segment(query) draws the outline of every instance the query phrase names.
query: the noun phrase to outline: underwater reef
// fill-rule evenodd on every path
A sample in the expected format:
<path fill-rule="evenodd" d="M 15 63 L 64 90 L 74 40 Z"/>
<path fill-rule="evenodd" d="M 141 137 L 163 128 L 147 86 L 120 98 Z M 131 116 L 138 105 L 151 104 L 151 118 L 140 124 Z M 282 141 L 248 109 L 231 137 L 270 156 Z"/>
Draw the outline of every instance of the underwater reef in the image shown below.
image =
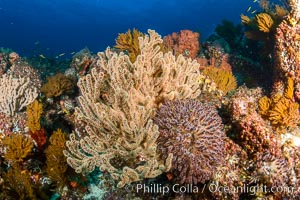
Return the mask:
<path fill-rule="evenodd" d="M 236 25 L 224 20 L 206 41 L 200 42 L 201 33 L 190 30 L 181 30 L 162 37 L 157 31 L 149 29 L 146 34 L 135 29 L 117 35 L 115 45 L 95 54 L 85 48 L 74 54 L 71 60 L 58 61 L 44 56 L 23 57 L 10 49 L 0 48 L 0 200 L 68 199 L 143 200 L 153 199 L 242 200 L 279 200 L 300 199 L 300 38 L 300 0 L 293 0 L 274 5 L 265 0 L 260 0 L 261 9 L 250 16 L 241 15 L 241 24 Z"/>

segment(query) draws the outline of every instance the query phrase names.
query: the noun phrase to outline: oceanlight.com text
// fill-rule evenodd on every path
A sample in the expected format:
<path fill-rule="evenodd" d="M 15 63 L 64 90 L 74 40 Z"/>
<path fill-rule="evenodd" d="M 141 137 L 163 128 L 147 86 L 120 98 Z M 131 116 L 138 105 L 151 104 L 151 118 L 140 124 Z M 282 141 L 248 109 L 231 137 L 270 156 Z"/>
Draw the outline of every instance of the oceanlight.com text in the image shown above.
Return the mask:
<path fill-rule="evenodd" d="M 268 187 L 265 185 L 260 184 L 252 185 L 245 184 L 242 186 L 231 187 L 227 186 L 223 186 L 216 183 L 211 183 L 209 184 L 205 184 L 201 186 L 202 187 L 196 185 L 190 184 L 184 185 L 176 184 L 172 185 L 152 184 L 137 184 L 135 187 L 135 191 L 138 193 L 161 194 L 166 195 L 169 193 L 204 193 L 204 191 L 208 191 L 212 193 L 225 193 L 229 194 L 242 193 L 247 193 L 251 195 L 254 195 L 258 193 L 278 193 L 293 194 L 297 189 L 300 190 L 300 188 L 297 188 L 289 186 Z"/>

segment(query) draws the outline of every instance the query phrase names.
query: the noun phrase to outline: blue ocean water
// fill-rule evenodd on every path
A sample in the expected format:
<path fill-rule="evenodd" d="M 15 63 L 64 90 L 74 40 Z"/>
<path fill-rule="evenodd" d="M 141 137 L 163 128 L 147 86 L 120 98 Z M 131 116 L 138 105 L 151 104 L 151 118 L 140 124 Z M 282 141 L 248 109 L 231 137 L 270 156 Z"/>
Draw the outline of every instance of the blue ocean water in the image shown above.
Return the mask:
<path fill-rule="evenodd" d="M 204 39 L 212 33 L 217 25 L 224 19 L 235 22 L 235 24 L 240 23 L 240 14 L 245 13 L 250 5 L 252 10 L 259 6 L 252 0 L 163 0 L 129 0 L 125 1 L 117 0 L 0 0 L 0 47 L 11 48 L 22 55 L 30 55 L 38 48 L 39 53 L 43 53 L 47 56 L 53 56 L 57 54 L 78 51 L 83 48 L 87 47 L 94 52 L 101 51 L 108 46 L 113 46 L 118 33 L 124 33 L 129 29 L 136 28 L 145 33 L 149 28 L 154 29 L 163 36 L 184 29 L 188 29 L 201 32 L 201 38 Z"/>

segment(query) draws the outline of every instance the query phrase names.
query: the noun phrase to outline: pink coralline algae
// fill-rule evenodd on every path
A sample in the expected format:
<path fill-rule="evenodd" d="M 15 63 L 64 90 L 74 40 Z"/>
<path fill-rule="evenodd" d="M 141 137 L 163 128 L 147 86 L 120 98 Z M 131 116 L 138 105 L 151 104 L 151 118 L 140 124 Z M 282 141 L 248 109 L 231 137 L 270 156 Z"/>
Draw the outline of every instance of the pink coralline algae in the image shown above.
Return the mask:
<path fill-rule="evenodd" d="M 166 36 L 163 40 L 164 45 L 169 49 L 173 50 L 174 55 L 182 54 L 193 59 L 196 57 L 200 50 L 199 38 L 200 36 L 198 32 L 194 32 L 190 30 L 182 30 L 178 33 L 175 32 L 170 35 Z"/>
<path fill-rule="evenodd" d="M 175 180 L 181 184 L 196 184 L 200 182 L 203 183 L 212 178 L 218 167 L 224 164 L 225 135 L 224 128 L 221 117 L 218 114 L 216 109 L 206 104 L 204 104 L 196 100 L 178 100 L 174 101 L 168 101 L 160 107 L 154 120 L 154 121 L 159 127 L 160 134 L 158 140 L 158 150 L 163 159 L 171 152 L 174 156 L 170 172 L 176 176 Z"/>

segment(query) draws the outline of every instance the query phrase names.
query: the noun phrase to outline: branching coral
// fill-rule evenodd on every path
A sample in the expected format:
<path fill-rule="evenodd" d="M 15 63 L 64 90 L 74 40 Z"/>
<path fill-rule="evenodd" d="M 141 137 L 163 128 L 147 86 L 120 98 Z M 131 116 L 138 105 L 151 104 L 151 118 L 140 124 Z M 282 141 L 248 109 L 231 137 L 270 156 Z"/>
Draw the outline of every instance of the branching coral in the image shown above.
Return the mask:
<path fill-rule="evenodd" d="M 289 5 L 291 9 L 291 11 L 290 12 L 292 17 L 296 19 L 296 21 L 299 21 L 300 17 L 300 1 L 298 0 L 289 0 L 288 3 L 289 1 Z"/>
<path fill-rule="evenodd" d="M 277 27 L 288 13 L 288 11 L 284 9 L 284 8 L 277 4 L 274 6 L 269 7 L 269 3 L 263 3 L 261 2 L 269 2 L 267 1 L 260 1 L 263 5 L 261 5 L 261 6 L 263 10 L 251 18 L 247 17 L 249 16 L 241 15 L 241 19 L 242 23 L 246 28 L 245 36 L 249 39 L 273 42 L 274 34 Z"/>
<path fill-rule="evenodd" d="M 259 30 L 263 32 L 270 32 L 272 27 L 274 23 L 273 19 L 272 18 L 269 14 L 265 13 L 260 13 L 256 15 L 256 19 L 258 26 Z"/>
<path fill-rule="evenodd" d="M 49 140 L 50 144 L 49 145 L 45 151 L 46 155 L 46 166 L 47 164 L 46 172 L 49 177 L 54 182 L 61 188 L 63 188 L 66 182 L 66 177 L 65 173 L 68 167 L 67 164 L 66 159 L 62 151 L 66 149 L 65 141 L 66 143 L 66 134 L 61 131 L 63 130 L 59 129 L 56 131 L 54 131 Z"/>
<path fill-rule="evenodd" d="M 36 195 L 36 191 L 34 191 L 33 186 L 33 182 L 31 181 L 29 172 L 25 170 L 23 171 L 18 167 L 13 167 L 8 170 L 4 175 L 4 185 L 5 183 L 4 191 L 2 191 L 6 197 L 6 198 L 10 199 L 29 200 L 27 199 L 34 200 L 38 199 Z"/>
<path fill-rule="evenodd" d="M 215 109 L 196 100 L 179 100 L 175 101 L 169 101 L 162 105 L 158 111 L 154 121 L 159 127 L 160 134 L 158 140 L 158 150 L 163 159 L 166 159 L 168 154 L 173 153 L 172 167 L 170 172 L 174 174 L 177 181 L 182 184 L 185 183 L 191 183 L 196 184 L 200 182 L 203 183 L 208 180 L 210 180 L 216 171 L 217 167 L 224 164 L 224 144 L 225 134 L 223 125 L 220 117 Z"/>
<path fill-rule="evenodd" d="M 31 138 L 25 135 L 14 133 L 9 136 L 10 137 L 5 137 L 2 142 L 5 147 L 6 145 L 6 152 L 4 156 L 5 160 L 13 164 L 16 163 L 22 162 L 24 158 L 25 158 L 28 156 L 32 149 L 34 144 Z"/>
<path fill-rule="evenodd" d="M 237 83 L 235 78 L 231 71 L 226 70 L 214 67 L 207 67 L 201 72 L 206 75 L 210 78 L 215 82 L 218 89 L 220 90 L 225 94 L 229 93 L 228 92 L 237 88 Z"/>
<path fill-rule="evenodd" d="M 287 85 L 283 95 L 277 94 L 279 95 L 273 95 L 275 96 L 271 99 L 265 96 L 259 100 L 259 110 L 261 115 L 271 121 L 272 125 L 276 128 L 277 131 L 281 132 L 287 129 L 288 128 L 295 128 L 297 124 L 298 124 L 300 119 L 299 112 L 298 107 L 299 109 L 299 104 L 295 102 L 294 102 L 293 98 L 294 94 L 294 82 L 292 78 L 288 78 Z"/>
<path fill-rule="evenodd" d="M 244 24 L 245 25 L 250 23 L 251 21 L 251 20 L 248 16 L 241 14 L 241 20 L 242 24 Z"/>
<path fill-rule="evenodd" d="M 171 49 L 175 55 L 182 54 L 193 59 L 196 57 L 199 52 L 201 47 L 199 42 L 199 38 L 200 36 L 198 32 L 194 32 L 190 30 L 182 30 L 178 33 L 175 33 L 175 32 L 170 35 L 166 36 L 164 39 L 164 44 L 167 49 Z"/>
<path fill-rule="evenodd" d="M 116 48 L 122 51 L 127 51 L 128 54 L 131 62 L 135 62 L 136 58 L 140 53 L 139 45 L 139 41 L 138 38 L 144 35 L 136 29 L 133 29 L 131 32 L 130 28 L 126 33 L 120 33 L 117 38 L 115 48 Z"/>
<path fill-rule="evenodd" d="M 27 125 L 31 132 L 33 132 L 37 131 L 41 129 L 40 120 L 42 112 L 43 112 L 42 103 L 38 102 L 40 101 L 35 100 L 34 102 L 28 105 L 26 110 L 27 114 L 27 119 L 28 117 L 27 124 Z"/>
<path fill-rule="evenodd" d="M 10 76 L 3 75 L 0 79 L 0 86 L 1 90 L 0 101 L 0 112 L 1 112 L 9 116 L 14 116 L 17 112 L 22 110 L 23 108 L 31 103 L 35 100 L 38 95 L 37 89 L 35 87 L 31 87 L 29 79 L 21 78 L 13 78 Z"/>
<path fill-rule="evenodd" d="M 198 70 L 199 65 L 195 62 L 180 55 L 176 57 L 170 52 L 165 54 L 160 50 L 161 38 L 155 31 L 149 30 L 149 34 L 139 38 L 139 46 L 141 54 L 137 56 L 136 60 L 133 64 L 127 55 L 114 53 L 108 49 L 103 53 L 98 53 L 100 58 L 98 64 L 102 70 L 92 69 L 91 73 L 80 79 L 78 85 L 82 94 L 78 99 L 80 107 L 76 107 L 76 115 L 78 120 L 87 124 L 86 128 L 87 136 L 78 139 L 75 134 L 70 134 L 70 140 L 66 144 L 69 150 L 63 152 L 67 157 L 68 164 L 78 172 L 89 172 L 93 171 L 95 167 L 99 167 L 101 171 L 108 171 L 114 180 L 118 180 L 118 187 L 122 187 L 127 183 L 133 182 L 146 178 L 153 178 L 164 172 L 169 170 L 171 166 L 172 154 L 167 155 L 165 160 L 160 159 L 156 151 L 157 146 L 156 141 L 159 135 L 158 128 L 151 120 L 157 107 L 166 100 L 192 98 L 196 98 L 200 93 L 197 81 L 200 74 Z M 102 92 L 103 82 L 106 82 L 107 91 L 106 98 L 102 99 Z"/>
<path fill-rule="evenodd" d="M 46 95 L 47 98 L 60 96 L 61 95 L 64 93 L 70 93 L 73 89 L 75 85 L 73 78 L 65 75 L 61 73 L 59 73 L 55 75 L 47 78 L 47 83 L 42 86 L 41 91 L 42 92 Z"/>
<path fill-rule="evenodd" d="M 26 109 L 28 121 L 27 119 L 27 125 L 30 131 L 29 133 L 36 143 L 36 145 L 41 149 L 46 142 L 46 133 L 45 129 L 41 128 L 41 126 L 40 121 L 43 110 L 43 108 L 42 103 L 41 103 L 37 100 L 34 101 L 34 102 L 27 106 L 27 111 Z"/>

